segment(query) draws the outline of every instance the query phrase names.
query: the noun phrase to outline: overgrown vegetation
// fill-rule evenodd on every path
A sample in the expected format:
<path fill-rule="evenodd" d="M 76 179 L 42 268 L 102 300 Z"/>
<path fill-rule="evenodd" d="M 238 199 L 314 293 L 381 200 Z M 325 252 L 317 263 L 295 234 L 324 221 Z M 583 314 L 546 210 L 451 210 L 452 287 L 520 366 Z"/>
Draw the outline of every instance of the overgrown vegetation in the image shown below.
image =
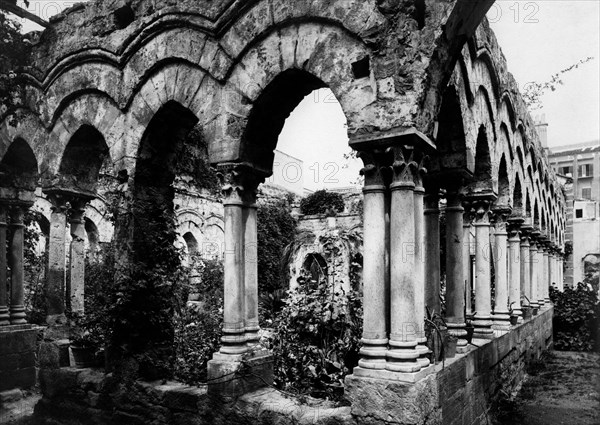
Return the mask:
<path fill-rule="evenodd" d="M 24 221 L 25 226 L 24 235 L 24 279 L 25 285 L 24 289 L 26 314 L 28 323 L 43 325 L 46 323 L 47 307 L 45 297 L 44 286 L 46 274 L 47 260 L 47 249 L 41 256 L 39 253 L 39 245 L 42 240 L 42 233 L 37 224 L 40 220 L 40 213 L 31 209 L 25 214 Z"/>
<path fill-rule="evenodd" d="M 312 281 L 306 276 L 299 286 L 290 292 L 283 309 L 275 320 L 273 336 L 271 342 L 275 360 L 275 383 L 278 388 L 297 394 L 309 395 L 321 398 L 340 399 L 343 393 L 343 379 L 357 365 L 360 336 L 362 332 L 362 301 L 357 292 L 352 291 L 347 294 L 328 285 L 325 277 L 319 282 Z"/>
<path fill-rule="evenodd" d="M 174 368 L 174 377 L 180 381 L 190 385 L 196 385 L 206 382 L 207 376 L 207 363 L 215 352 L 219 349 L 222 332 L 223 310 L 223 262 L 216 260 L 198 260 L 202 265 L 200 288 L 188 288 L 199 292 L 200 298 L 196 303 L 186 303 L 187 297 L 187 289 L 182 290 L 178 298 L 180 303 L 175 319 L 175 336 L 176 358 Z"/>
<path fill-rule="evenodd" d="M 596 290 L 586 283 L 580 283 L 574 288 L 565 288 L 563 292 L 550 287 L 550 297 L 554 305 L 554 313 L 553 324 L 555 349 L 565 351 L 585 351 L 600 350 L 600 304 Z"/>
<path fill-rule="evenodd" d="M 329 192 L 326 190 L 319 190 L 307 196 L 301 200 L 300 207 L 302 214 L 309 215 L 321 214 L 334 215 L 343 212 L 345 207 L 343 198 L 341 194 L 333 192 Z"/>
<path fill-rule="evenodd" d="M 16 106 L 19 104 L 21 96 L 22 80 L 18 72 L 20 68 L 24 65 L 28 56 L 29 44 L 25 38 L 21 33 L 21 24 L 14 19 L 10 19 L 3 11 L 0 11 L 0 117 L 2 117 L 7 113 L 13 112 Z M 16 117 L 10 123 L 15 124 Z"/>
<path fill-rule="evenodd" d="M 289 277 L 283 260 L 285 247 L 294 239 L 296 231 L 296 223 L 290 212 L 288 200 L 281 200 L 273 203 L 259 204 L 257 213 L 258 275 L 259 294 L 270 294 L 281 289 L 286 289 L 289 285 Z"/>

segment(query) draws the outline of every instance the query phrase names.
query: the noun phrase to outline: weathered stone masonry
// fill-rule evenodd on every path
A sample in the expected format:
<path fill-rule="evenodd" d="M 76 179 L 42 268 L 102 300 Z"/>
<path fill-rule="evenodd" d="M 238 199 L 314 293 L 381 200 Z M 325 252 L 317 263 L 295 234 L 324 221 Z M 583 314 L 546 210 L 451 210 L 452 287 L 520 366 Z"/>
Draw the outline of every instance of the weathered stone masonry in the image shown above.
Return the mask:
<path fill-rule="evenodd" d="M 38 185 L 51 200 L 48 339 L 65 337 L 65 309 L 80 308 L 68 297 L 81 294 L 75 281 L 65 282 L 65 228 L 68 215 L 76 241 L 70 252 L 72 269 L 80 278 L 80 212 L 97 194 L 98 173 L 103 164 L 128 179 L 123 189 L 131 192 L 143 136 L 152 119 L 166 109 L 184 111 L 196 124 L 208 146 L 209 159 L 225 176 L 224 217 L 227 248 L 225 278 L 225 337 L 209 371 L 216 383 L 208 391 L 247 391 L 253 386 L 226 386 L 218 379 L 238 367 L 256 341 L 256 264 L 243 261 L 254 253 L 240 248 L 255 240 L 254 195 L 259 183 L 272 172 L 273 151 L 285 119 L 305 95 L 327 85 L 337 97 L 348 120 L 350 144 L 364 160 L 364 331 L 360 365 L 349 380 L 348 395 L 353 399 L 371 384 L 381 388 L 407 387 L 414 400 L 444 373 L 429 363 L 424 337 L 424 308 L 440 309 L 435 299 L 439 262 L 430 260 L 439 244 L 435 230 L 439 193 L 446 197 L 447 229 L 454 254 L 447 259 L 449 330 L 460 339 L 461 363 L 521 333 L 506 323 L 508 308 L 517 306 L 522 292 L 533 306 L 543 307 L 541 316 L 520 326 L 525 330 L 549 320 L 548 286 L 556 280 L 551 263 L 560 262 L 564 241 L 564 198 L 535 133 L 535 128 L 488 24 L 481 20 L 493 1 L 280 1 L 110 1 L 77 5 L 56 17 L 33 49 L 19 123 L 13 127 L 5 116 L 0 123 L 0 167 L 11 178 L 3 179 L 2 204 L 23 209 Z M 0 225 L 0 236 L 11 230 L 11 301 L 0 291 L 0 320 L 20 324 L 22 286 L 17 267 L 22 254 L 18 211 L 7 225 Z M 492 341 L 475 351 L 465 341 L 466 318 L 473 318 L 477 337 Z M 270 353 L 260 351 L 253 359 L 257 371 L 269 379 Z M 411 412 L 388 416 L 388 423 L 408 423 Z M 491 297 L 491 261 L 496 269 L 496 297 Z M 443 415 L 419 417 L 424 422 L 448 421 Z M 461 423 L 481 423 L 481 415 L 465 416 Z M 359 423 L 363 408 L 356 404 L 352 409 Z M 471 277 L 470 256 L 475 255 L 475 274 Z M 0 252 L 0 265 L 6 270 L 6 253 Z M 8 279 L 0 271 L 0 289 Z M 442 405 L 447 402 L 445 390 L 441 392 Z"/>

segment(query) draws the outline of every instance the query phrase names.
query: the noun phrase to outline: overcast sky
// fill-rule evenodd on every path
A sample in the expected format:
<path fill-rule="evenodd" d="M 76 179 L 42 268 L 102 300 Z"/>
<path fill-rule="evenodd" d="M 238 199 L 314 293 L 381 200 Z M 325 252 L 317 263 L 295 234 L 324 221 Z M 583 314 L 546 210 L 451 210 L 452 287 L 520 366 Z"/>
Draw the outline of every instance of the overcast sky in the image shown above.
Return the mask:
<path fill-rule="evenodd" d="M 521 90 L 529 81 L 543 82 L 562 69 L 590 56 L 595 59 L 563 75 L 564 85 L 542 97 L 543 109 L 531 112 L 535 115 L 545 113 L 548 124 L 548 143 L 550 147 L 599 139 L 600 103 L 600 0 L 555 0 L 531 1 L 499 0 L 487 14 L 508 63 L 508 68 L 519 83 Z M 339 105 L 328 90 L 324 89 L 307 97 L 296 109 L 288 119 L 279 139 L 278 149 L 305 161 L 305 187 L 312 189 L 346 186 L 354 180 L 360 168 L 360 161 L 350 162 L 350 167 L 344 170 L 343 154 L 348 152 L 345 118 Z M 74 2 L 31 1 L 29 9 L 46 18 Z M 34 24 L 27 24 L 26 29 L 40 29 Z"/>

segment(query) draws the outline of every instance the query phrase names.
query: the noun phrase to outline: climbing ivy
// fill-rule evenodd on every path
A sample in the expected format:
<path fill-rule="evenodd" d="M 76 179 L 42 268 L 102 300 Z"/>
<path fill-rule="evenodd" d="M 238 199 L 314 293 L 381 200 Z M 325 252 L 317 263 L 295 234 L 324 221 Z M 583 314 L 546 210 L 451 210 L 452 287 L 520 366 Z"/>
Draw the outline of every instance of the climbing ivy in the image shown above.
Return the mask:
<path fill-rule="evenodd" d="M 301 200 L 300 207 L 302 214 L 308 215 L 323 214 L 334 215 L 338 213 L 343 212 L 345 207 L 343 198 L 341 194 L 324 190 L 319 190 L 309 195 Z"/>

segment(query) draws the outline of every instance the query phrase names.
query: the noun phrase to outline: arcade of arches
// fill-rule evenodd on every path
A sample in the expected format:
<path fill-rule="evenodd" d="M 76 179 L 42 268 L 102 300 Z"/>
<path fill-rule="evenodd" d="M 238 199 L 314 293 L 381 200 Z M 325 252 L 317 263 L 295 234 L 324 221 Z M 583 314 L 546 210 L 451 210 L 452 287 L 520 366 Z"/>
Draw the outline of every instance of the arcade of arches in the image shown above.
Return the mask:
<path fill-rule="evenodd" d="M 0 123 L 0 326 L 23 324 L 23 213 L 31 207 L 37 187 L 51 204 L 47 285 L 48 327 L 57 330 L 66 325 L 65 310 L 80 311 L 85 233 L 84 208 L 95 201 L 101 168 L 119 176 L 119 187 L 129 200 L 173 205 L 173 164 L 179 157 L 177 147 L 192 128 L 199 130 L 208 147 L 208 158 L 221 175 L 223 191 L 225 255 L 223 344 L 208 366 L 213 391 L 244 391 L 250 388 L 220 379 L 248 362 L 268 379 L 272 355 L 266 350 L 255 350 L 259 333 L 256 258 L 256 189 L 270 175 L 277 138 L 288 115 L 308 92 L 328 86 L 338 99 L 347 118 L 350 145 L 364 162 L 364 213 L 363 258 L 364 325 L 360 364 L 347 379 L 354 415 L 366 423 L 379 417 L 367 403 L 376 394 L 402 390 L 393 385 L 412 385 L 424 392 L 438 372 L 429 360 L 424 328 L 426 307 L 439 313 L 440 251 L 439 233 L 440 198 L 445 198 L 446 230 L 446 320 L 450 333 L 458 338 L 458 352 L 468 357 L 466 319 L 473 318 L 474 336 L 493 345 L 505 335 L 524 335 L 527 323 L 511 326 L 508 314 L 521 311 L 521 296 L 543 312 L 552 310 L 547 293 L 550 285 L 561 287 L 566 202 L 538 139 L 533 123 L 484 14 L 494 1 L 282 1 L 183 1 L 111 0 L 76 6 L 57 16 L 32 49 L 18 122 L 15 126 L 6 116 Z M 70 281 L 65 290 L 65 230 L 67 215 L 71 227 Z M 117 232 L 116 238 L 144 238 L 139 226 L 148 217 L 134 216 L 131 232 Z M 181 233 L 191 247 L 198 240 L 191 231 Z M 541 313 L 534 327 L 541 329 L 551 315 Z M 386 390 L 370 391 L 379 382 Z"/>

